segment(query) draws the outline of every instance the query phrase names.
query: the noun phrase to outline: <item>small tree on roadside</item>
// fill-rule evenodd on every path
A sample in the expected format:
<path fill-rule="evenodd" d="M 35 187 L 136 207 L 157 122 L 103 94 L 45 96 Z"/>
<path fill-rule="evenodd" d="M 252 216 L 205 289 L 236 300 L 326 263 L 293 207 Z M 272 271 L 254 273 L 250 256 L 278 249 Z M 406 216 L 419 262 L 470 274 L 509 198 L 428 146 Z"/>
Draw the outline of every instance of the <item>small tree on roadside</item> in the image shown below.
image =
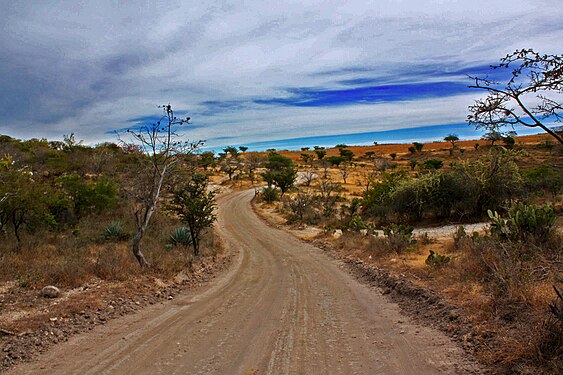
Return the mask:
<path fill-rule="evenodd" d="M 171 189 L 172 197 L 166 207 L 167 210 L 175 215 L 188 227 L 195 256 L 199 256 L 200 252 L 199 250 L 201 235 L 205 229 L 211 227 L 217 216 L 213 213 L 215 208 L 215 199 L 216 191 L 208 191 L 208 181 L 206 176 L 202 174 L 195 174 L 195 175 L 176 186 Z"/>
<path fill-rule="evenodd" d="M 156 211 L 162 187 L 165 180 L 178 160 L 178 155 L 183 152 L 190 152 L 197 148 L 202 142 L 191 143 L 187 142 L 181 142 L 176 131 L 177 127 L 188 124 L 190 118 L 177 118 L 170 104 L 161 106 L 163 113 L 159 120 L 154 123 L 144 125 L 134 130 L 127 130 L 132 139 L 128 141 L 119 139 L 125 149 L 135 147 L 143 154 L 140 160 L 141 168 L 134 177 L 136 183 L 129 189 L 134 199 L 134 215 L 136 232 L 132 241 L 132 252 L 142 268 L 149 265 L 141 249 L 141 242 L 153 215 Z"/>
<path fill-rule="evenodd" d="M 276 185 L 281 191 L 281 196 L 283 196 L 287 190 L 291 188 L 295 182 L 297 174 L 297 171 L 294 169 L 292 160 L 284 156 L 270 151 L 266 165 L 267 171 L 261 174 L 262 176 L 269 186 Z"/>
<path fill-rule="evenodd" d="M 563 140 L 562 136 L 548 127 L 546 121 L 552 120 L 559 122 L 563 122 L 563 55 L 542 55 L 530 49 L 521 49 L 507 55 L 500 60 L 500 64 L 492 67 L 494 69 L 511 69 L 511 75 L 507 82 L 503 84 L 484 78 L 472 77 L 476 83 L 468 87 L 487 91 L 487 97 L 475 101 L 473 105 L 469 107 L 470 114 L 467 118 L 468 123 L 478 129 L 485 129 L 498 132 L 501 127 L 520 125 L 532 128 L 539 128 L 548 133 L 563 146 Z"/>
<path fill-rule="evenodd" d="M 424 146 L 424 144 L 422 143 L 417 142 L 413 142 L 413 144 L 417 152 L 421 152 Z"/>
<path fill-rule="evenodd" d="M 391 160 L 395 160 L 397 156 L 397 153 L 394 152 L 390 154 L 390 157 L 393 159 Z"/>

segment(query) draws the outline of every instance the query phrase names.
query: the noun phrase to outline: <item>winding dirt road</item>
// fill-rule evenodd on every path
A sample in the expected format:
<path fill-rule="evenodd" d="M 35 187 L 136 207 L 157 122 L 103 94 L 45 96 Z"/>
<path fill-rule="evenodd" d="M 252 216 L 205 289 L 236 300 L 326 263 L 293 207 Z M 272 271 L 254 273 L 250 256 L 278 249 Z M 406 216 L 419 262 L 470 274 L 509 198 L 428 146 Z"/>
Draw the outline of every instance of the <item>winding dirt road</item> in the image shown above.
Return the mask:
<path fill-rule="evenodd" d="M 322 251 L 262 222 L 250 208 L 253 190 L 228 194 L 220 200 L 217 229 L 231 250 L 238 250 L 235 262 L 229 271 L 206 286 L 179 296 L 174 301 L 150 307 L 136 314 L 112 321 L 88 333 L 76 336 L 40 357 L 37 361 L 22 365 L 12 370 L 12 374 L 288 374 L 405 374 L 464 373 L 472 371 L 473 365 L 464 360 L 464 353 L 444 335 L 432 329 L 418 326 L 399 313 L 397 306 L 386 301 L 379 291 L 360 284 L 344 271 L 341 265 L 324 255 Z"/>

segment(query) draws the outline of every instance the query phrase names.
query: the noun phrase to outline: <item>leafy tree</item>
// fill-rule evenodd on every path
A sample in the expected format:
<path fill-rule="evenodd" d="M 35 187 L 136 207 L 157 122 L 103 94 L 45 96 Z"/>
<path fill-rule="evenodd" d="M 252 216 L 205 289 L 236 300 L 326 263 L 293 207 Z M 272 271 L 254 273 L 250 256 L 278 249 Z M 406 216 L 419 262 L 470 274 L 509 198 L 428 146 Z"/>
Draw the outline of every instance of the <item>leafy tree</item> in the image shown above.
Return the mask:
<path fill-rule="evenodd" d="M 315 149 L 315 154 L 317 155 L 317 159 L 320 160 L 321 160 L 326 156 L 327 152 L 326 150 L 320 149 Z"/>
<path fill-rule="evenodd" d="M 238 158 L 239 154 L 239 150 L 236 147 L 230 146 L 223 148 L 223 150 L 226 154 L 230 154 L 233 158 Z"/>
<path fill-rule="evenodd" d="M 391 160 L 395 160 L 396 156 L 397 158 L 397 153 L 394 152 L 390 154 L 390 157 L 393 159 Z"/>
<path fill-rule="evenodd" d="M 326 157 L 326 161 L 330 163 L 331 165 L 339 167 L 341 163 L 345 162 L 346 159 L 342 156 L 331 156 L 327 158 Z"/>
<path fill-rule="evenodd" d="M 459 141 L 459 137 L 455 134 L 450 134 L 444 138 L 444 141 L 450 142 L 452 144 L 452 148 L 455 148 L 457 140 L 458 141 Z"/>
<path fill-rule="evenodd" d="M 563 104 L 561 100 L 563 91 L 563 55 L 540 54 L 530 49 L 521 49 L 507 55 L 499 61 L 501 63 L 491 68 L 500 70 L 511 69 L 509 80 L 503 84 L 484 78 L 472 77 L 476 83 L 468 87 L 487 91 L 487 97 L 476 100 L 474 104 L 469 107 L 470 113 L 466 120 L 478 129 L 482 128 L 491 131 L 496 131 L 505 126 L 522 125 L 528 127 L 542 129 L 563 145 L 563 138 L 547 126 L 546 121 L 553 119 L 558 122 L 563 121 Z"/>
<path fill-rule="evenodd" d="M 241 167 L 240 154 L 237 148 L 232 146 L 228 146 L 223 149 L 224 153 L 221 158 L 221 170 L 227 174 L 230 181 L 235 174 Z"/>
<path fill-rule="evenodd" d="M 216 219 L 214 212 L 216 191 L 208 191 L 208 184 L 207 177 L 202 174 L 196 174 L 189 179 L 175 187 L 172 188 L 172 197 L 170 201 L 166 206 L 166 209 L 177 216 L 188 227 L 191 237 L 191 241 L 194 251 L 194 256 L 199 256 L 199 250 L 201 235 L 205 229 L 210 227 Z"/>
<path fill-rule="evenodd" d="M 299 155 L 304 164 L 311 164 L 313 161 L 313 155 L 305 153 L 303 153 Z"/>
<path fill-rule="evenodd" d="M 267 169 L 266 172 L 262 173 L 262 176 L 269 186 L 274 185 L 281 189 L 281 196 L 283 196 L 285 192 L 291 188 L 295 182 L 297 174 L 297 171 L 294 169 L 292 160 L 277 153 L 273 152 L 268 154 L 268 159 L 265 165 Z"/>
<path fill-rule="evenodd" d="M 503 134 L 495 130 L 493 130 L 483 135 L 482 138 L 483 140 L 490 141 L 492 146 L 494 146 L 495 142 L 500 141 L 503 139 Z"/>
<path fill-rule="evenodd" d="M 351 162 L 353 158 L 356 155 L 351 150 L 343 148 L 340 148 L 339 150 L 340 156 L 345 158 L 347 160 L 345 161 Z"/>
<path fill-rule="evenodd" d="M 246 152 L 248 149 L 248 147 L 244 146 L 239 146 L 238 148 L 242 154 L 243 153 Z"/>
<path fill-rule="evenodd" d="M 18 168 L 10 155 L 0 158 L 0 234 L 2 233 L 2 229 L 8 225 L 11 225 L 14 235 L 19 243 L 21 239 L 20 234 L 20 229 L 24 224 L 32 225 L 40 221 L 41 215 L 45 219 L 50 219 L 47 215 L 44 204 L 45 190 L 33 178 L 33 174 L 26 168 Z"/>
<path fill-rule="evenodd" d="M 263 162 L 263 156 L 257 152 L 252 152 L 248 154 L 247 153 L 245 160 L 245 166 L 248 172 L 248 176 L 250 180 L 254 183 L 255 179 L 255 171 Z"/>
<path fill-rule="evenodd" d="M 128 130 L 132 140 L 128 141 L 120 140 L 125 147 L 135 146 L 143 155 L 141 162 L 142 167 L 136 175 L 137 181 L 130 190 L 135 202 L 134 212 L 136 232 L 132 240 L 132 251 L 141 267 L 147 267 L 148 263 L 141 249 L 141 242 L 153 215 L 157 208 L 163 183 L 173 167 L 178 161 L 178 155 L 182 152 L 191 152 L 199 146 L 201 142 L 191 143 L 179 141 L 179 136 L 174 129 L 178 127 L 189 123 L 190 118 L 176 118 L 172 106 L 170 104 L 159 106 L 164 112 L 157 122 L 145 125 L 137 130 Z"/>
<path fill-rule="evenodd" d="M 411 154 L 415 154 L 417 151 L 415 146 L 410 146 L 409 148 L 408 146 L 408 150 Z"/>
<path fill-rule="evenodd" d="M 206 151 L 199 155 L 199 164 L 206 172 L 209 167 L 213 167 L 215 163 L 215 156 L 213 152 L 211 151 Z"/>
<path fill-rule="evenodd" d="M 417 152 L 423 151 L 422 150 L 424 146 L 424 144 L 422 143 L 417 142 L 413 142 L 413 146 L 414 146 Z"/>

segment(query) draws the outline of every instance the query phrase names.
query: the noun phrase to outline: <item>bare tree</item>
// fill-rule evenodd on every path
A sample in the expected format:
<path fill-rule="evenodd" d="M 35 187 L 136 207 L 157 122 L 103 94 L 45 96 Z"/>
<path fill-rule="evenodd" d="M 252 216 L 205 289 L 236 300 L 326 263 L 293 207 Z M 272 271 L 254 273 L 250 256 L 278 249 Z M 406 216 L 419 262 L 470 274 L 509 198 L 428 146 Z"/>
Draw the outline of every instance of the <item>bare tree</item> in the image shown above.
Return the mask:
<path fill-rule="evenodd" d="M 328 216 L 334 212 L 335 204 L 339 197 L 337 193 L 343 190 L 340 184 L 332 182 L 329 178 L 322 178 L 317 182 L 318 188 L 321 194 L 321 201 L 323 208 L 323 215 Z"/>
<path fill-rule="evenodd" d="M 312 182 L 317 176 L 312 170 L 306 170 L 308 171 L 304 171 L 301 175 L 303 179 L 304 183 L 304 185 L 308 187 L 310 186 Z"/>
<path fill-rule="evenodd" d="M 343 180 L 344 184 L 348 183 L 347 182 L 347 179 L 350 171 L 348 167 L 348 163 L 344 162 L 339 167 L 339 172 Z"/>
<path fill-rule="evenodd" d="M 169 103 L 158 107 L 163 109 L 163 114 L 157 122 L 143 126 L 134 130 L 127 130 L 131 138 L 129 141 L 120 140 L 125 149 L 135 149 L 142 154 L 141 160 L 143 167 L 137 177 L 136 185 L 132 192 L 134 196 L 134 212 L 136 231 L 132 241 L 132 251 L 141 267 L 147 267 L 148 263 L 141 250 L 141 242 L 153 215 L 156 210 L 164 180 L 170 172 L 172 167 L 177 163 L 179 154 L 192 151 L 202 144 L 201 140 L 195 143 L 181 142 L 176 131 L 179 126 L 189 124 L 190 117 L 180 119 L 175 116 L 172 107 Z"/>
<path fill-rule="evenodd" d="M 563 145 L 563 140 L 562 136 L 548 127 L 546 121 L 563 122 L 563 102 L 561 102 L 563 91 L 563 55 L 541 55 L 530 49 L 522 49 L 509 54 L 500 60 L 500 64 L 492 67 L 494 69 L 512 69 L 510 78 L 505 85 L 486 78 L 470 77 L 475 80 L 475 84 L 468 87 L 487 91 L 488 95 L 484 98 L 476 100 L 474 104 L 469 107 L 471 114 L 467 116 L 467 121 L 478 129 L 482 128 L 487 130 L 499 132 L 499 128 L 507 125 L 512 126 L 519 124 L 531 128 L 540 128 L 549 134 Z"/>

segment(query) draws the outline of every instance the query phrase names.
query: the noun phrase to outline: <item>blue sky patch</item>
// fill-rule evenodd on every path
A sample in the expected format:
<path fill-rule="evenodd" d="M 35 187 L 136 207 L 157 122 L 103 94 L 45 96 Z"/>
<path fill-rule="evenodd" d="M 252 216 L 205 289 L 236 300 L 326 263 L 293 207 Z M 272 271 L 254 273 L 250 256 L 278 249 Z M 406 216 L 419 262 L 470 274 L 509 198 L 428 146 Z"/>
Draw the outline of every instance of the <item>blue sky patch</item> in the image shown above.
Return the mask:
<path fill-rule="evenodd" d="M 412 100 L 435 97 L 449 96 L 468 92 L 467 85 L 459 83 L 449 82 L 433 82 L 429 83 L 425 83 L 377 86 L 356 88 L 344 90 L 323 90 L 303 88 L 295 89 L 286 89 L 290 96 L 285 98 L 279 98 L 261 99 L 255 100 L 256 104 L 279 105 L 305 107 L 314 107 L 337 106 L 356 104 L 362 104 L 382 102 L 388 102 Z"/>

